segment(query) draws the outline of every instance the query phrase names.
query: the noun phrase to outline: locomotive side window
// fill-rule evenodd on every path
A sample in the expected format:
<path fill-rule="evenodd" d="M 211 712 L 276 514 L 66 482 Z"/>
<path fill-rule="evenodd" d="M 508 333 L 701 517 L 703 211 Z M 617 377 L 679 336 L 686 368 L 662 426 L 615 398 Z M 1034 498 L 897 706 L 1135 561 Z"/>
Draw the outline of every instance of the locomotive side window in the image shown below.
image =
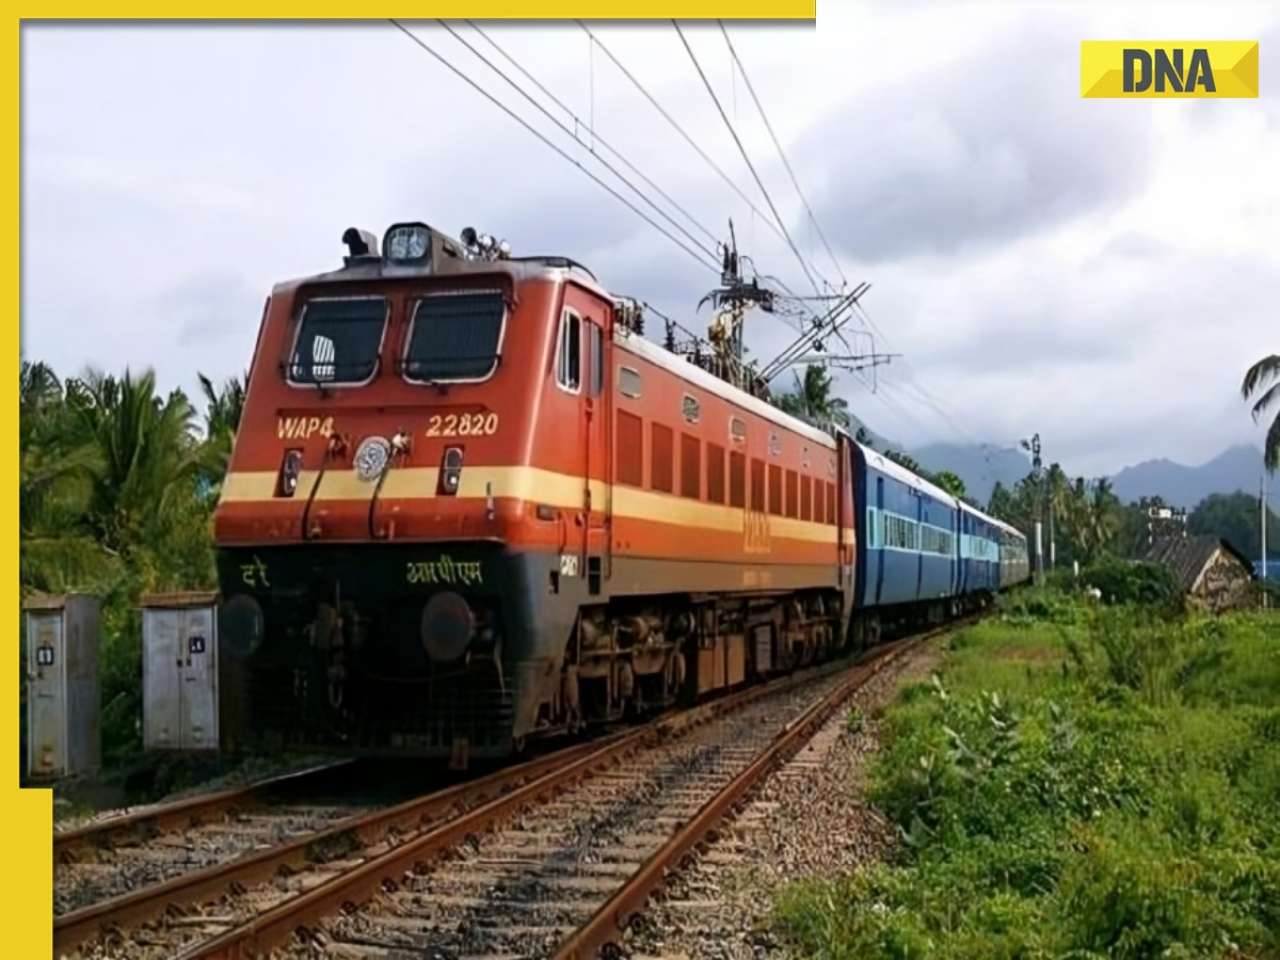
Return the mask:
<path fill-rule="evenodd" d="M 380 297 L 358 298 L 319 298 L 308 301 L 303 308 L 298 334 L 286 368 L 287 381 L 297 385 L 362 384 L 370 380 L 376 371 L 388 312 L 387 300 Z"/>
<path fill-rule="evenodd" d="M 668 493 L 673 492 L 673 436 L 671 428 L 654 422 L 651 426 L 651 487 L 655 490 Z"/>
<path fill-rule="evenodd" d="M 619 482 L 639 487 L 643 485 L 643 426 L 641 418 L 620 409 L 617 415 L 617 474 Z"/>
<path fill-rule="evenodd" d="M 639 398 L 641 394 L 641 376 L 635 369 L 621 365 L 618 369 L 618 388 L 620 393 L 631 398 Z"/>
<path fill-rule="evenodd" d="M 732 508 L 744 508 L 746 503 L 745 488 L 745 456 L 741 453 L 734 451 L 729 454 L 730 466 L 729 501 Z"/>
<path fill-rule="evenodd" d="M 411 329 L 403 362 L 404 377 L 412 382 L 428 383 L 454 381 L 462 382 L 483 380 L 492 375 L 498 363 L 506 310 L 505 298 L 500 291 L 469 291 L 429 295 L 419 300 L 414 309 Z"/>
<path fill-rule="evenodd" d="M 707 447 L 707 499 L 711 502 L 720 504 L 724 503 L 725 495 L 724 448 L 708 442 Z"/>
<path fill-rule="evenodd" d="M 700 461 L 701 447 L 700 440 L 695 436 L 687 434 L 681 434 L 681 495 L 687 498 L 699 499 L 701 495 L 701 466 Z"/>
<path fill-rule="evenodd" d="M 576 393 L 580 391 L 581 377 L 581 318 L 571 310 L 566 309 L 562 317 L 557 358 L 557 384 L 566 391 Z"/>

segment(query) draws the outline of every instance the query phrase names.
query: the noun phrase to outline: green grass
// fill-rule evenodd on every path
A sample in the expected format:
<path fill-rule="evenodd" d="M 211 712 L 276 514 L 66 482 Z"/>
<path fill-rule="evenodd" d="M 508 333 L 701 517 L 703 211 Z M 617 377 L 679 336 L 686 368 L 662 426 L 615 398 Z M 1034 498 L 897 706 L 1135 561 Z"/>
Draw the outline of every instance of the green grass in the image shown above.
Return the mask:
<path fill-rule="evenodd" d="M 1095 958 L 1280 957 L 1280 616 L 1256 614 L 1186 621 L 1140 608 L 1091 609 L 1050 591 L 1029 591 L 1002 607 L 1002 615 L 957 634 L 939 677 L 905 689 L 885 715 L 885 744 L 872 770 L 872 800 L 895 822 L 903 839 L 893 860 L 853 874 L 790 886 L 777 896 L 773 921 L 797 956 L 837 958 Z"/>

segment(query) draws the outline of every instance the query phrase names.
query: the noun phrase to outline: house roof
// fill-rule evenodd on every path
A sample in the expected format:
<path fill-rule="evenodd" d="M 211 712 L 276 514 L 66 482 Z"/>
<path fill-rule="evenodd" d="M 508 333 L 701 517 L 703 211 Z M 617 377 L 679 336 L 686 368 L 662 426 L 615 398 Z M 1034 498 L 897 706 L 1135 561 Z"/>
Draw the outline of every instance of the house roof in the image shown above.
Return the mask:
<path fill-rule="evenodd" d="M 1158 563 L 1169 568 L 1183 591 L 1191 591 L 1218 549 L 1222 549 L 1237 559 L 1252 576 L 1253 568 L 1248 559 L 1227 540 L 1211 535 L 1201 535 L 1164 537 L 1155 539 L 1149 547 L 1142 559 L 1147 562 Z"/>

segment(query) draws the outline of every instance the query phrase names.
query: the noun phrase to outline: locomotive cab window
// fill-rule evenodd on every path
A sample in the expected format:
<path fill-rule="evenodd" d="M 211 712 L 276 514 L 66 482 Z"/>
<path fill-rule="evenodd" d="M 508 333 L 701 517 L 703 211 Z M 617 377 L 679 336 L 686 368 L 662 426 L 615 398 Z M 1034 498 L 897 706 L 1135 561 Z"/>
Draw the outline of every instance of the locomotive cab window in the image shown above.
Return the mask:
<path fill-rule="evenodd" d="M 287 381 L 297 385 L 362 384 L 373 378 L 377 368 L 388 311 L 386 299 L 379 297 L 358 298 L 319 298 L 308 301 L 303 308 L 297 337 L 286 368 Z"/>
<path fill-rule="evenodd" d="M 581 318 L 571 310 L 566 309 L 562 316 L 557 355 L 556 377 L 558 385 L 567 392 L 579 393 L 581 385 Z"/>
<path fill-rule="evenodd" d="M 403 362 L 403 374 L 408 381 L 423 383 L 480 381 L 490 377 L 498 364 L 506 312 L 505 298 L 500 291 L 467 291 L 426 296 L 416 303 Z"/>

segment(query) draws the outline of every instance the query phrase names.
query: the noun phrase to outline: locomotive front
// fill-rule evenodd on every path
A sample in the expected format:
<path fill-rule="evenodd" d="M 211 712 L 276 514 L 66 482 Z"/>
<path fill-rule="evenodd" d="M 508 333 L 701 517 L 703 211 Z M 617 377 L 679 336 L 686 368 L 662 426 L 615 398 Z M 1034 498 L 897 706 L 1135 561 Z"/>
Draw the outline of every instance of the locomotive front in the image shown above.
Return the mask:
<path fill-rule="evenodd" d="M 222 607 L 222 725 L 227 745 L 302 742 L 427 754 L 502 754 L 537 725 L 539 696 L 521 696 L 559 678 L 557 650 L 538 648 L 537 636 L 568 636 L 573 610 L 545 589 L 545 563 L 531 559 L 563 547 L 564 504 L 533 504 L 532 432 L 544 402 L 565 278 L 579 271 L 568 263 L 511 261 L 494 241 L 467 231 L 457 242 L 418 222 L 387 230 L 380 255 L 375 237 L 353 229 L 343 235 L 350 252 L 338 271 L 276 286 L 265 307 L 236 443 L 215 519 Z"/>

